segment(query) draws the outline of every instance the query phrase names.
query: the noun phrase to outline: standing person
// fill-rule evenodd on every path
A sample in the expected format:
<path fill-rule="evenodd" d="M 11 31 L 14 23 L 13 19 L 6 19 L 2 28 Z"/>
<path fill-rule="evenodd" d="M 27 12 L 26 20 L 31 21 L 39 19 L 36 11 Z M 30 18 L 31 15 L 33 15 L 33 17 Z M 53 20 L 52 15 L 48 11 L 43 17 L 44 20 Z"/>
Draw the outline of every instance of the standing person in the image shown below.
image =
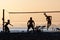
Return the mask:
<path fill-rule="evenodd" d="M 45 12 L 44 14 L 46 18 L 47 24 L 47 31 L 48 29 L 51 25 L 52 23 L 51 24 L 52 18 L 52 16 L 47 16 Z"/>
<path fill-rule="evenodd" d="M 8 29 L 8 25 L 14 26 L 10 24 L 10 20 L 6 20 L 8 21 L 3 23 L 7 23 L 4 25 L 4 32 L 10 32 L 9 27 Z"/>
<path fill-rule="evenodd" d="M 28 19 L 27 25 L 28 29 L 27 30 L 28 32 L 30 28 L 32 28 L 34 32 L 34 28 L 35 24 L 34 19 L 33 21 L 31 16 L 29 21 Z"/>

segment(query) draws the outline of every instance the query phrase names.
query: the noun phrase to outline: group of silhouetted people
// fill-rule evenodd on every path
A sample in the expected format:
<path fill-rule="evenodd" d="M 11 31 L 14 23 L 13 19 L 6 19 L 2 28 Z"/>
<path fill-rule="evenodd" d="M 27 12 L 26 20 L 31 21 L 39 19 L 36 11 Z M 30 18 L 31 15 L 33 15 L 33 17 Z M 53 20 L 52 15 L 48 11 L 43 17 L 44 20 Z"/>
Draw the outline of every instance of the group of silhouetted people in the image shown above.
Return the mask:
<path fill-rule="evenodd" d="M 31 16 L 30 19 L 27 23 L 27 27 L 28 27 L 27 31 L 29 31 L 30 28 L 32 28 L 34 32 L 34 28 L 35 24 L 34 19 L 33 21 Z M 44 15 L 46 17 L 47 25 L 47 31 L 50 26 L 51 26 L 52 16 L 47 16 L 45 12 Z"/>
<path fill-rule="evenodd" d="M 27 26 L 27 30 L 28 32 L 30 28 L 32 28 L 34 32 L 35 21 L 34 23 L 34 21 L 31 16 L 29 21 L 28 19 Z M 51 25 L 52 16 L 47 16 L 45 12 L 44 15 L 46 17 L 47 25 L 47 31 L 48 29 Z M 8 25 L 14 26 L 10 24 L 10 20 L 6 20 L 8 21 L 3 23 L 5 23 L 3 30 L 4 28 L 4 32 L 10 32 L 9 27 L 8 29 Z"/>

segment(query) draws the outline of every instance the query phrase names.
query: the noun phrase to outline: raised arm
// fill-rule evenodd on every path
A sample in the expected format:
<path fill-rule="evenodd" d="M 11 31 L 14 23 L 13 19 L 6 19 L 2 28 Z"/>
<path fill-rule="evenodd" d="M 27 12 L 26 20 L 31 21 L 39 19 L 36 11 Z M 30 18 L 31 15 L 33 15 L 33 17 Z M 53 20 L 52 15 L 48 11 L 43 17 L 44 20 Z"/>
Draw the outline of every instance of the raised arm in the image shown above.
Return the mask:
<path fill-rule="evenodd" d="M 44 13 L 45 17 L 47 17 L 46 13 Z"/>

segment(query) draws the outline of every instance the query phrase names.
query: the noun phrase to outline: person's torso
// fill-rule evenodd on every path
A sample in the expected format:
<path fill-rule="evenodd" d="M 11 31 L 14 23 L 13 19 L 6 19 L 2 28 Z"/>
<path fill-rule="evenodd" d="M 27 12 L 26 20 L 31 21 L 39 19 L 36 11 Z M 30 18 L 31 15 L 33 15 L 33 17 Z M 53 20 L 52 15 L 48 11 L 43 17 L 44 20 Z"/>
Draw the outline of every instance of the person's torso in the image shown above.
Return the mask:
<path fill-rule="evenodd" d="M 8 26 L 9 23 L 6 23 L 5 26 Z"/>
<path fill-rule="evenodd" d="M 46 20 L 49 21 L 51 21 L 51 17 L 49 16 L 47 16 Z"/>
<path fill-rule="evenodd" d="M 29 25 L 33 25 L 34 21 L 33 20 L 29 20 Z"/>

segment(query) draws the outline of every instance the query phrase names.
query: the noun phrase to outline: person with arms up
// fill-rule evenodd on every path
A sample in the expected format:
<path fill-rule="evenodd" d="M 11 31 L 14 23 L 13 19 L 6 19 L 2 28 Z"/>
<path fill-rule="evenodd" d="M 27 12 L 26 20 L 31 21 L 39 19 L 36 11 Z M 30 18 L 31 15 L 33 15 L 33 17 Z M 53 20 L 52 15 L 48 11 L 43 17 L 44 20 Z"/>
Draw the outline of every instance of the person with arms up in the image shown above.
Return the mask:
<path fill-rule="evenodd" d="M 52 18 L 52 16 L 45 15 L 47 14 L 45 12 L 44 14 L 46 18 L 47 24 L 47 31 L 48 29 L 51 25 L 52 23 L 51 24 Z"/>

